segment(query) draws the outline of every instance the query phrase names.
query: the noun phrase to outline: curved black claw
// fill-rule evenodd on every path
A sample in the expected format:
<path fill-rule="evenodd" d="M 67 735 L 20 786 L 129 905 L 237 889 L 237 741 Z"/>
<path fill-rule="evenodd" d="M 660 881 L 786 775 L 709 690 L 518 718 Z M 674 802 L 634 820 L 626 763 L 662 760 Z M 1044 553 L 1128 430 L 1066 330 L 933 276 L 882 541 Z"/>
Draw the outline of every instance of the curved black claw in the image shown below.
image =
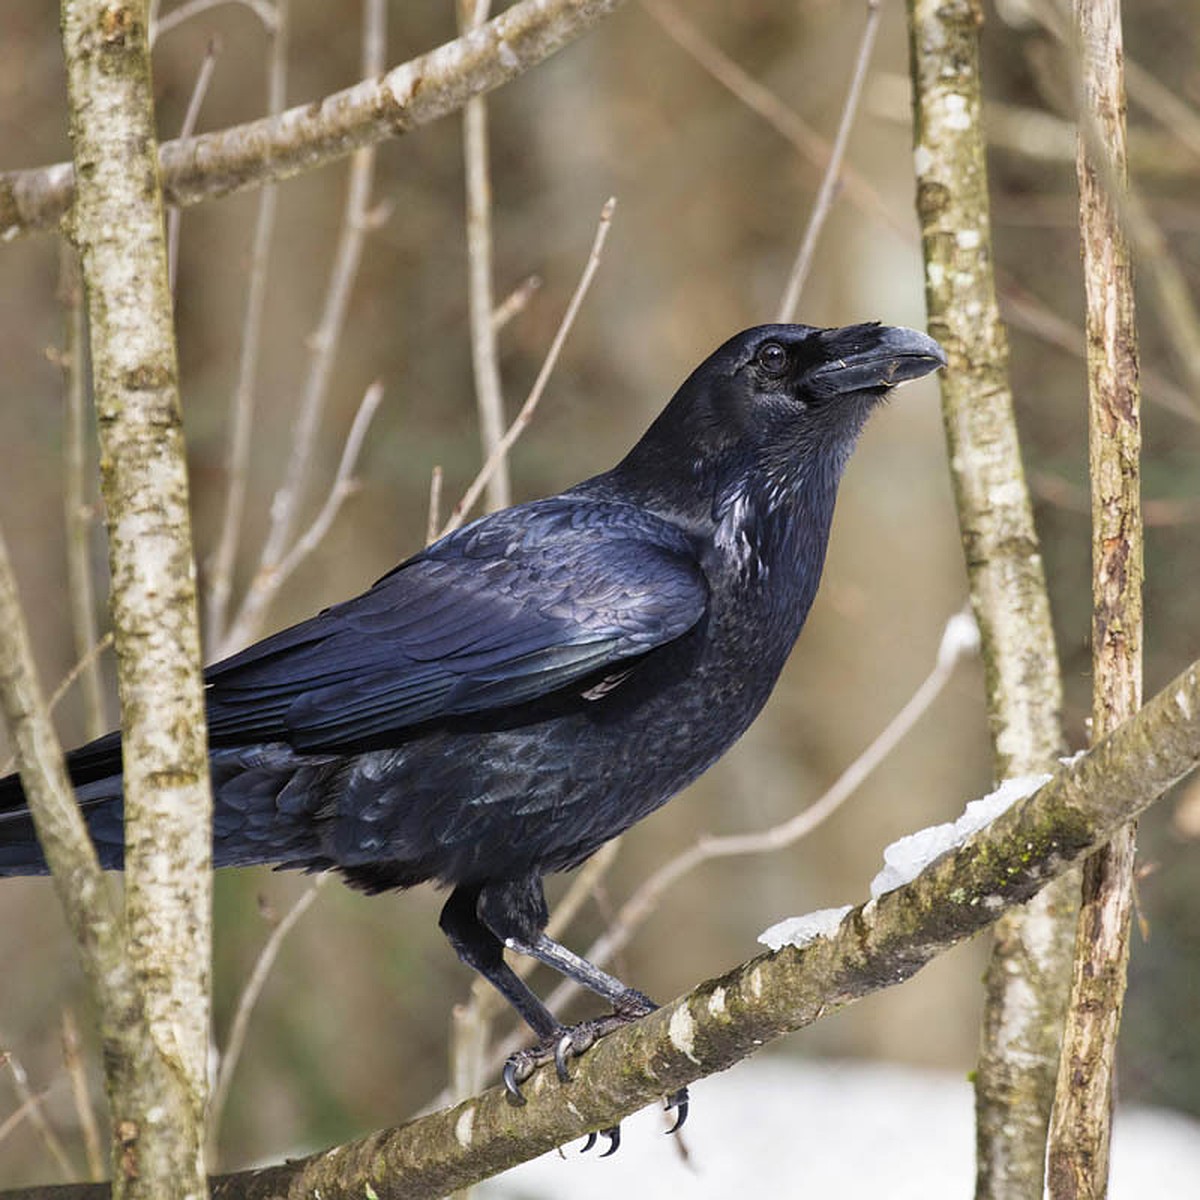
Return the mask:
<path fill-rule="evenodd" d="M 588 1152 L 595 1146 L 598 1136 L 603 1136 L 609 1139 L 610 1145 L 599 1157 L 607 1157 L 616 1152 L 620 1145 L 621 1137 L 620 1126 L 616 1125 L 599 1131 L 593 1131 L 588 1134 L 584 1145 L 580 1151 L 581 1155 Z"/>
<path fill-rule="evenodd" d="M 522 1072 L 525 1063 L 517 1055 L 513 1055 L 506 1061 L 502 1074 L 502 1081 L 511 1102 L 521 1106 L 527 1103 L 526 1099 L 521 1090 L 520 1085 L 530 1074 L 532 1069 Z"/>
<path fill-rule="evenodd" d="M 557 1076 L 560 1082 L 565 1083 L 570 1082 L 571 1077 L 567 1064 L 567 1057 L 574 1052 L 571 1034 L 569 1030 L 559 1038 L 554 1049 L 554 1063 Z"/>
<path fill-rule="evenodd" d="M 675 1134 L 682 1128 L 688 1117 L 690 1103 L 688 1089 L 684 1087 L 666 1097 L 664 1101 L 664 1108 L 669 1112 L 675 1110 L 675 1119 L 670 1128 L 666 1130 L 666 1134 Z"/>

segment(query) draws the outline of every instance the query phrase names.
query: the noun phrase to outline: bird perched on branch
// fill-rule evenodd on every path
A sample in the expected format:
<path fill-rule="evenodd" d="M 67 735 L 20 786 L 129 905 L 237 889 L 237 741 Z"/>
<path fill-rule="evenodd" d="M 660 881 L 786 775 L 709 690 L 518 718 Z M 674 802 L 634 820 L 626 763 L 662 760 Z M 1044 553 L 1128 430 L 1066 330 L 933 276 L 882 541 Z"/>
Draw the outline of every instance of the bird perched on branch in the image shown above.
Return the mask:
<path fill-rule="evenodd" d="M 352 887 L 378 893 L 431 880 L 451 889 L 439 923 L 459 956 L 497 988 L 538 1035 L 538 1045 L 511 1058 L 503 1076 L 514 1097 L 534 1067 L 551 1060 L 565 1078 L 567 1059 L 613 1028 L 655 1008 L 647 997 L 547 937 L 543 875 L 575 867 L 694 780 L 732 745 L 762 708 L 804 624 L 821 575 L 839 479 L 866 418 L 894 385 L 923 376 L 946 362 L 938 343 L 914 330 L 862 324 L 834 329 L 769 324 L 738 333 L 695 369 L 635 447 L 617 466 L 554 497 L 512 507 L 457 530 L 396 567 L 366 592 L 210 667 L 206 677 L 216 865 L 338 870 Z M 123 859 L 121 745 L 115 732 L 68 755 L 69 772 L 103 867 L 120 870 Z M 565 1028 L 503 960 L 505 948 L 536 958 L 611 1002 L 613 1014 Z M 17 776 L 0 781 L 0 876 L 47 871 Z M 683 1119 L 687 1097 L 670 1097 Z"/>

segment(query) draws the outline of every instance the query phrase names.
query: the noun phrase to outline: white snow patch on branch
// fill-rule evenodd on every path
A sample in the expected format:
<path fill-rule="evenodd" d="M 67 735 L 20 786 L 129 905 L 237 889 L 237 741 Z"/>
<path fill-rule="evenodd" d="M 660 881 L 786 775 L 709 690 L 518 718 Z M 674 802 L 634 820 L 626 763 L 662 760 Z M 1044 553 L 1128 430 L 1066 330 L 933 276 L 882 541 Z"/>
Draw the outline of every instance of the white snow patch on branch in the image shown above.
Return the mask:
<path fill-rule="evenodd" d="M 988 825 L 1018 801 L 1036 792 L 1052 777 L 1046 774 L 1013 777 L 1005 780 L 996 790 L 984 797 L 968 803 L 964 812 L 955 822 L 936 825 L 907 835 L 884 849 L 884 867 L 873 879 L 870 887 L 871 895 L 877 898 L 911 881 L 927 866 L 942 854 L 962 844 L 972 835 Z"/>
<path fill-rule="evenodd" d="M 831 936 L 848 913 L 852 911 L 852 906 L 822 909 L 803 915 L 786 918 L 772 925 L 759 935 L 757 941 L 776 952 L 787 945 L 802 947 L 818 939 Z"/>

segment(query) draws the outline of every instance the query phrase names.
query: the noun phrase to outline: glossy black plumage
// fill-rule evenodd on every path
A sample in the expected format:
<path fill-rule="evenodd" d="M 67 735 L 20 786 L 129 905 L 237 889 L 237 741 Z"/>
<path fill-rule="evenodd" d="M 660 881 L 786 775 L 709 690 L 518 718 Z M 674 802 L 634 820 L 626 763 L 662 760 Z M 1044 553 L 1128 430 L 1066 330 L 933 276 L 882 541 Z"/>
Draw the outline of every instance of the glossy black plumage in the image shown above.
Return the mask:
<path fill-rule="evenodd" d="M 892 385 L 926 374 L 945 361 L 935 342 L 914 331 L 865 324 L 832 331 L 780 324 L 737 334 L 695 370 L 640 442 L 618 466 L 557 496 L 487 516 L 415 555 L 362 594 L 208 669 L 208 714 L 215 797 L 214 854 L 217 865 L 271 864 L 340 871 L 352 885 L 375 891 L 432 879 L 454 888 L 441 922 L 458 953 L 495 983 L 543 1038 L 555 1040 L 565 1031 L 501 960 L 501 943 L 535 955 L 612 1000 L 624 1018 L 647 1010 L 649 1001 L 545 938 L 541 876 L 576 865 L 692 781 L 738 738 L 766 700 L 805 620 L 820 578 L 839 477 L 865 419 Z M 68 763 L 104 866 L 121 866 L 120 742 L 112 735 L 72 753 Z M 45 872 L 17 779 L 0 780 L 0 875 Z"/>

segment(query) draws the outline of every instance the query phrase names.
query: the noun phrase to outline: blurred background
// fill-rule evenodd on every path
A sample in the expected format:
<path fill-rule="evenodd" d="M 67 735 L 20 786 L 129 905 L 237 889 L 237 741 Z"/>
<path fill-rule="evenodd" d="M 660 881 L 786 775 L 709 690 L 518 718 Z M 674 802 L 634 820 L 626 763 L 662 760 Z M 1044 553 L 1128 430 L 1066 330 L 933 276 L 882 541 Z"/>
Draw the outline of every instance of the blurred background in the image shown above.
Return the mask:
<path fill-rule="evenodd" d="M 535 273 L 542 285 L 499 337 L 507 412 L 524 399 L 585 262 L 604 200 L 619 198 L 604 258 L 535 420 L 511 456 L 515 500 L 551 493 L 617 461 L 696 362 L 737 329 L 774 318 L 822 173 L 782 132 L 797 118 L 832 140 L 862 33 L 864 5 L 836 0 L 692 0 L 676 9 L 633 1 L 589 36 L 490 98 L 496 294 L 502 298 Z M 632 833 L 566 940 L 582 950 L 644 877 L 702 835 L 766 828 L 813 802 L 872 739 L 930 671 L 946 619 L 965 603 L 965 583 L 933 379 L 908 387 L 871 423 L 845 477 L 823 589 L 778 692 L 748 736 L 715 770 Z M 305 520 L 321 506 L 364 389 L 379 378 L 386 394 L 359 463 L 359 490 L 267 615 L 266 633 L 360 590 L 425 540 L 432 468 L 443 467 L 448 508 L 481 461 L 468 338 L 461 119 L 453 117 L 379 147 L 373 201 L 381 207 L 355 281 L 321 429 Z M 446 1086 L 450 1011 L 471 984 L 435 925 L 441 898 L 432 889 L 368 899 L 330 882 L 286 941 L 255 1014 L 224 1127 L 221 1166 L 227 1169 L 396 1123 Z M 1013 383 L 1057 624 L 1071 749 L 1082 747 L 1090 703 L 1085 381 L 1070 98 L 1060 48 L 1019 0 L 987 6 L 984 39 L 996 253 L 1011 328 Z M 753 954 L 761 929 L 787 914 L 863 900 L 885 844 L 911 829 L 952 818 L 991 782 L 980 669 L 965 665 L 908 740 L 834 818 L 787 852 L 705 865 L 672 888 L 616 965 L 618 974 L 663 1000 Z M 57 240 L 42 234 L 0 246 L 0 520 L 15 560 L 47 691 L 74 665 L 62 495 L 64 428 Z M 858 180 L 839 195 L 802 297 L 799 319 L 822 326 L 871 319 L 923 327 L 903 5 L 888 4 L 847 160 Z M 1200 791 L 1193 783 L 1147 814 L 1120 1079 L 1122 1095 L 1200 1115 L 1200 888 Z M 236 379 L 257 195 L 208 202 L 183 213 L 176 300 L 197 549 L 204 585 L 226 495 L 230 396 Z M 251 474 L 236 586 L 252 575 L 282 473 L 340 225 L 348 172 L 344 163 L 282 184 L 272 249 Z M 1182 391 L 1151 295 L 1140 306 L 1145 403 L 1147 695 L 1200 654 L 1200 402 Z M 1131 78 L 1130 137 L 1134 176 L 1189 283 L 1197 282 L 1200 210 L 1197 206 L 1200 2 L 1145 0 L 1125 6 Z M 92 1089 L 100 1090 L 82 980 L 49 881 L 6 880 L 0 888 L 0 1049 L 15 1056 L 75 1162 L 81 1141 L 61 1046 L 61 1013 L 71 1010 L 82 1028 Z M 872 1058 L 968 1073 L 975 1062 L 984 940 L 940 958 L 911 983 L 866 1000 L 771 1049 L 770 1054 Z M 197 128 L 220 129 L 265 112 L 267 35 L 249 4 L 220 4 L 163 34 L 154 54 L 161 137 L 177 136 L 209 46 L 214 66 Z M 0 48 L 0 170 L 46 164 L 69 157 L 56 10 L 41 0 L 5 0 Z M 265 938 L 308 881 L 259 870 L 221 873 L 216 892 L 215 1030 L 221 1042 Z M 287 95 L 290 105 L 322 97 L 359 78 L 361 12 L 358 3 L 292 0 Z M 393 66 L 456 35 L 453 3 L 390 3 L 387 63 Z M 0 1180 L 11 1184 L 53 1177 L 43 1141 L 26 1119 L 0 1139 Z M 56 710 L 65 743 L 85 739 L 77 689 Z M 105 629 L 103 523 L 96 512 L 92 540 L 100 625 Z M 779 106 L 773 123 L 731 90 L 748 80 Z M 21 1105 L 10 1070 L 0 1068 L 0 1124 Z M 1147 89 L 1155 81 L 1183 104 L 1167 122 Z M 107 657 L 108 722 L 118 720 Z"/>

